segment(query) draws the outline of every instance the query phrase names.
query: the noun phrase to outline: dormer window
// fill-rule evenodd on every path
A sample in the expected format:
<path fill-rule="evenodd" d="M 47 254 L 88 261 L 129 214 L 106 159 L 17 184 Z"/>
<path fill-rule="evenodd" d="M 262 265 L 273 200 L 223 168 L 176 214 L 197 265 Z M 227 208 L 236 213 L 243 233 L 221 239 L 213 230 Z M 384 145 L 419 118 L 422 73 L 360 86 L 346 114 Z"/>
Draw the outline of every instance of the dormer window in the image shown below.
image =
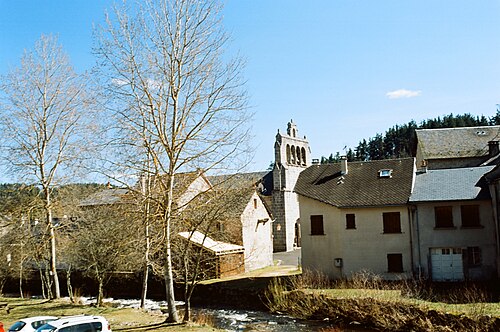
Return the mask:
<path fill-rule="evenodd" d="M 379 178 L 392 178 L 392 169 L 380 169 L 378 173 Z"/>

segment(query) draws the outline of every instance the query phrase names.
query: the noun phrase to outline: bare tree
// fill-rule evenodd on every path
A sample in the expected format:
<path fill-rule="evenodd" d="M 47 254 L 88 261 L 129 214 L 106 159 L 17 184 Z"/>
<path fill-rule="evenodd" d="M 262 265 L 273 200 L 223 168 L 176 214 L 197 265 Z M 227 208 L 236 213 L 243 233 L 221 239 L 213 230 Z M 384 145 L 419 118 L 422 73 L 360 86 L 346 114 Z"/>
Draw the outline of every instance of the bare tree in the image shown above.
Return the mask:
<path fill-rule="evenodd" d="M 180 0 L 147 0 L 129 8 L 125 2 L 121 7 L 115 7 L 112 16 L 107 17 L 107 24 L 97 31 L 97 44 L 95 50 L 100 60 L 98 69 L 112 97 L 109 105 L 115 113 L 122 143 L 130 147 L 136 157 L 127 159 L 128 172 L 150 172 L 152 176 L 162 176 L 166 180 L 158 182 L 161 187 L 156 202 L 162 213 L 155 214 L 162 227 L 165 277 L 169 315 L 167 321 L 179 321 L 175 305 L 171 237 L 176 198 L 174 188 L 176 174 L 200 168 L 206 170 L 234 168 L 244 164 L 248 155 L 248 144 L 246 97 L 241 76 L 242 60 L 225 54 L 228 39 L 221 21 L 221 7 L 218 1 Z M 152 169 L 143 169 L 144 161 L 151 158 Z"/>
<path fill-rule="evenodd" d="M 35 44 L 33 49 L 25 52 L 18 67 L 14 68 L 10 73 L 1 78 L 0 84 L 3 110 L 0 122 L 2 133 L 4 158 L 9 164 L 9 169 L 20 178 L 40 187 L 45 209 L 45 220 L 50 238 L 50 270 L 55 290 L 55 297 L 60 298 L 60 292 L 56 261 L 56 239 L 55 228 L 52 222 L 53 216 L 53 208 L 52 189 L 62 182 L 64 176 L 68 176 L 73 169 L 84 161 L 84 149 L 90 145 L 83 130 L 89 128 L 84 125 L 93 122 L 87 87 L 87 82 L 84 76 L 75 73 L 66 55 L 54 36 L 42 36 Z"/>
<path fill-rule="evenodd" d="M 68 261 L 96 281 L 98 285 L 98 290 L 96 303 L 97 307 L 103 304 L 104 287 L 114 273 L 122 271 L 130 271 L 138 260 L 136 247 L 137 229 L 127 213 L 127 207 L 122 205 L 102 205 L 98 206 L 88 207 L 81 211 L 78 222 L 75 226 L 75 230 L 69 233 L 72 244 L 69 249 Z"/>

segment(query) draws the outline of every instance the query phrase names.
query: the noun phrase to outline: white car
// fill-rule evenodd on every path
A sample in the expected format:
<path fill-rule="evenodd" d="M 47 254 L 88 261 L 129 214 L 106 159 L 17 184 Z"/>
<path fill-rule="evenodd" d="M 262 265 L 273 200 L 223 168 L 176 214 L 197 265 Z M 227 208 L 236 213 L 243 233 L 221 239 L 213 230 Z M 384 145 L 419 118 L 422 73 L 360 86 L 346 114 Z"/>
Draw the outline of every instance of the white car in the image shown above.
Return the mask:
<path fill-rule="evenodd" d="M 85 315 L 79 315 L 77 316 L 72 316 L 62 317 L 58 319 L 41 326 L 35 331 L 39 332 L 111 332 L 111 328 L 108 322 L 105 318 L 101 316 Z"/>
<path fill-rule="evenodd" d="M 57 320 L 59 317 L 49 316 L 39 316 L 35 317 L 31 317 L 22 319 L 14 323 L 6 332 L 34 332 L 38 328 L 43 325 L 51 321 Z"/>

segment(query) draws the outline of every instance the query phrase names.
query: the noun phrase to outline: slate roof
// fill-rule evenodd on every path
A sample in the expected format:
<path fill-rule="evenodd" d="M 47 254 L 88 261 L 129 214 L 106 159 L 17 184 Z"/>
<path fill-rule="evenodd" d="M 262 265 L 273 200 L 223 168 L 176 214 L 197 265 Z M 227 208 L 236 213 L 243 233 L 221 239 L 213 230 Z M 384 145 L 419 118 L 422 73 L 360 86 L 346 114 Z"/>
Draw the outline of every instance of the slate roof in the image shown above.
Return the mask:
<path fill-rule="evenodd" d="M 105 189 L 101 191 L 95 193 L 91 195 L 85 199 L 80 202 L 80 206 L 85 206 L 106 205 L 110 205 L 118 203 L 122 203 L 123 197 L 130 191 L 125 188 L 112 188 L 110 189 Z"/>
<path fill-rule="evenodd" d="M 192 242 L 212 252 L 217 256 L 232 253 L 244 252 L 244 247 L 237 245 L 215 240 L 209 237 L 198 231 L 195 231 L 189 239 L 190 233 L 191 232 L 182 232 L 178 234 L 185 239 L 188 239 Z"/>
<path fill-rule="evenodd" d="M 414 169 L 414 158 L 409 158 L 399 159 L 359 162 L 348 162 L 348 173 L 342 176 L 340 163 L 320 165 L 313 165 L 301 172 L 294 190 L 298 194 L 341 208 L 403 205 L 407 203 L 412 189 Z M 389 169 L 393 171 L 391 177 L 378 177 L 381 169 Z"/>
<path fill-rule="evenodd" d="M 80 206 L 110 205 L 120 203 L 127 203 L 126 198 L 132 199 L 134 192 L 140 192 L 140 182 L 138 182 L 131 188 L 112 188 L 103 190 L 95 193 L 80 202 Z M 174 178 L 173 190 L 176 197 L 179 197 L 199 176 L 206 178 L 202 171 L 192 171 L 194 172 L 177 173 Z M 166 181 L 166 175 L 162 175 L 157 177 L 156 176 L 156 181 L 152 181 L 153 190 L 160 189 L 159 181 Z"/>
<path fill-rule="evenodd" d="M 444 201 L 465 200 L 471 200 L 490 199 L 490 194 L 483 176 L 496 166 L 484 166 L 482 167 L 460 168 L 450 169 L 428 170 L 424 173 L 420 173 L 416 175 L 414 190 L 410 198 L 410 202 L 414 203 L 423 202 Z"/>
<path fill-rule="evenodd" d="M 209 176 L 208 179 L 212 184 L 216 190 L 222 190 L 226 191 L 226 195 L 221 198 L 227 200 L 227 204 L 231 207 L 227 209 L 228 212 L 225 216 L 226 219 L 236 218 L 240 218 L 241 214 L 248 203 L 253 193 L 257 191 L 264 204 L 269 215 L 272 216 L 272 172 L 266 171 L 262 172 L 239 173 L 227 175 Z"/>
<path fill-rule="evenodd" d="M 423 154 L 423 159 L 467 158 L 465 157 L 480 157 L 487 156 L 489 152 L 488 143 L 490 141 L 500 140 L 500 126 L 480 126 L 476 127 L 463 127 L 451 128 L 429 129 L 417 129 L 416 134 L 419 147 Z"/>

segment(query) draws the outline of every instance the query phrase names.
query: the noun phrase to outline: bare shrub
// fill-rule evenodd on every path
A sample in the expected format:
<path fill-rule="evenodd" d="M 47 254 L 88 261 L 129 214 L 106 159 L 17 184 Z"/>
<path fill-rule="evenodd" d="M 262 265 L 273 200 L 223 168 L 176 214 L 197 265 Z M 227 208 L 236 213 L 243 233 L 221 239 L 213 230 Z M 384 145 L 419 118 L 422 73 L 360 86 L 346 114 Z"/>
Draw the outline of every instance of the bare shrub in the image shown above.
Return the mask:
<path fill-rule="evenodd" d="M 332 287 L 332 283 L 328 277 L 318 271 L 304 270 L 302 274 L 293 276 L 290 279 L 292 289 L 327 289 Z"/>
<path fill-rule="evenodd" d="M 362 270 L 353 274 L 350 279 L 344 279 L 338 280 L 335 284 L 335 288 L 354 289 L 384 289 L 384 284 L 381 276 L 369 270 Z"/>
<path fill-rule="evenodd" d="M 82 295 L 82 289 L 80 288 L 75 288 L 73 291 L 72 303 L 81 305 L 83 304 Z"/>
<path fill-rule="evenodd" d="M 345 330 L 338 327 L 325 327 L 327 328 L 322 328 L 318 331 L 321 332 L 341 332 Z"/>
<path fill-rule="evenodd" d="M 269 284 L 264 294 L 264 303 L 268 308 L 272 312 L 279 311 L 285 304 L 287 299 L 286 295 L 287 289 L 285 282 L 280 278 L 273 278 Z"/>
<path fill-rule="evenodd" d="M 204 311 L 197 311 L 193 316 L 193 323 L 194 323 L 201 326 L 205 326 L 216 327 L 216 322 L 214 316 Z"/>

